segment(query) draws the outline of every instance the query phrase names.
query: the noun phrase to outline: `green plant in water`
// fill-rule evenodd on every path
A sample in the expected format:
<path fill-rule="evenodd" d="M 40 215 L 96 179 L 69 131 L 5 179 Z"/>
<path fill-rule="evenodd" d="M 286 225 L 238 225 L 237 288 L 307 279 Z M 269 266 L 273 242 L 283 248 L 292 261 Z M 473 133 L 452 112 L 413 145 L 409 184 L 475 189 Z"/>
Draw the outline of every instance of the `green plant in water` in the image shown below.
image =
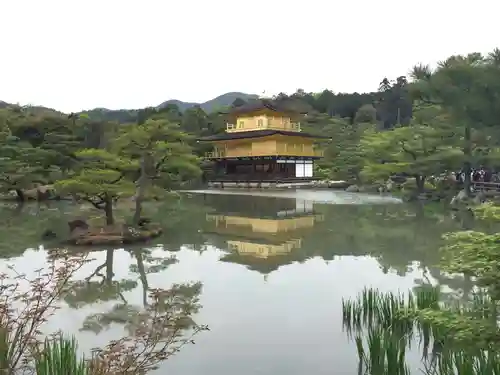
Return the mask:
<path fill-rule="evenodd" d="M 83 358 L 79 358 L 76 341 L 73 337 L 71 339 L 60 337 L 59 340 L 51 341 L 46 339 L 40 355 L 35 358 L 35 363 L 36 375 L 86 375 L 90 373 L 87 370 L 87 364 Z"/>
<path fill-rule="evenodd" d="M 411 293 L 407 295 L 390 293 L 383 293 L 374 289 L 364 289 L 355 300 L 343 300 L 343 325 L 349 336 L 354 338 L 358 352 L 359 362 L 359 373 L 373 375 L 406 375 L 410 373 L 406 363 L 406 352 L 414 337 L 415 322 L 412 316 L 413 312 L 420 308 L 437 308 L 439 294 L 436 288 L 430 287 L 419 288 L 416 294 Z M 430 342 L 430 333 L 428 333 L 424 341 Z"/>
<path fill-rule="evenodd" d="M 379 327 L 369 327 L 366 342 L 367 349 L 364 341 L 362 335 L 356 335 L 355 339 L 359 360 L 359 366 L 358 370 L 359 374 L 382 375 L 409 375 L 410 372 L 406 364 L 406 343 L 401 337 Z"/>
<path fill-rule="evenodd" d="M 470 304 L 447 306 L 439 302 L 439 288 L 424 286 L 407 295 L 380 292 L 372 289 L 365 289 L 355 300 L 343 300 L 343 323 L 350 337 L 354 338 L 359 356 L 359 374 L 372 375 L 406 375 L 410 373 L 406 363 L 406 353 L 417 333 L 423 350 L 423 373 L 429 375 L 500 375 L 500 358 L 497 350 L 491 345 L 497 334 L 491 309 L 492 301 L 485 293 L 475 293 Z M 432 355 L 428 357 L 428 351 L 432 347 Z"/>

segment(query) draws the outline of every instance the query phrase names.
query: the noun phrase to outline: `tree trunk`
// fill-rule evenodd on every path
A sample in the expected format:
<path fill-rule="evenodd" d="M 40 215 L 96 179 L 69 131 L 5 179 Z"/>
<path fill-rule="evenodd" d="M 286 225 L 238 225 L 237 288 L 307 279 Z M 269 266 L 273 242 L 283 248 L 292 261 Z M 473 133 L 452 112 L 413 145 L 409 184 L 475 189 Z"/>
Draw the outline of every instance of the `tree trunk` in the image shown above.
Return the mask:
<path fill-rule="evenodd" d="M 425 182 L 425 176 L 416 176 L 415 179 L 416 183 L 417 193 L 420 194 L 424 192 Z"/>
<path fill-rule="evenodd" d="M 133 219 L 133 225 L 137 226 L 140 220 L 142 211 L 142 205 L 144 198 L 146 190 L 147 179 L 146 160 L 146 154 L 143 154 L 141 158 L 140 165 L 140 175 L 137 181 L 137 189 L 135 199 L 135 211 Z"/>
<path fill-rule="evenodd" d="M 143 286 L 143 303 L 144 307 L 147 307 L 148 303 L 147 298 L 149 290 L 149 286 L 145 269 L 143 255 L 141 251 L 139 250 L 134 251 L 134 252 L 137 262 L 138 270 L 140 277 L 141 282 Z"/>
<path fill-rule="evenodd" d="M 105 194 L 104 210 L 105 212 L 106 220 L 106 224 L 110 226 L 114 224 L 113 207 L 113 202 L 112 197 L 108 195 L 110 194 Z"/>
<path fill-rule="evenodd" d="M 20 189 L 15 189 L 15 191 L 17 195 L 16 200 L 19 202 L 23 202 L 23 204 L 26 200 L 26 198 L 23 191 Z"/>
<path fill-rule="evenodd" d="M 464 147 L 463 152 L 465 157 L 464 168 L 465 179 L 464 180 L 464 191 L 469 198 L 471 194 L 471 170 L 472 148 L 471 131 L 471 127 L 469 123 L 465 123 L 464 143 Z"/>
<path fill-rule="evenodd" d="M 114 275 L 113 268 L 114 255 L 114 251 L 113 249 L 109 250 L 109 248 L 106 253 L 106 281 L 108 285 L 111 285 L 113 280 Z"/>

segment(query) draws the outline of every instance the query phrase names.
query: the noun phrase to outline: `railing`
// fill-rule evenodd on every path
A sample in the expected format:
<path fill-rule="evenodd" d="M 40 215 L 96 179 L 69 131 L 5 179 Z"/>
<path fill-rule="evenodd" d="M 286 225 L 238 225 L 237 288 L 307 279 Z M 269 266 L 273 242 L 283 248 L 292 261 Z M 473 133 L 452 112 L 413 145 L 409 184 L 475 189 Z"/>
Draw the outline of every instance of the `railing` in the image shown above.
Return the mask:
<path fill-rule="evenodd" d="M 226 156 L 226 154 L 225 150 L 215 150 L 211 152 L 207 152 L 205 155 L 205 157 L 209 159 L 218 158 L 222 158 Z"/>
<path fill-rule="evenodd" d="M 255 130 L 262 130 L 266 129 L 287 131 L 295 131 L 300 132 L 301 130 L 301 126 L 300 122 L 293 122 L 286 126 L 273 126 L 268 124 L 263 126 L 258 127 L 253 127 L 248 129 L 242 128 L 238 129 L 236 125 L 236 124 L 227 123 L 226 126 L 226 131 L 229 132 L 233 132 L 238 130 L 242 131 Z"/>
<path fill-rule="evenodd" d="M 477 191 L 486 191 L 484 190 L 492 191 L 490 190 L 500 191 L 500 183 L 496 182 L 481 182 L 483 181 L 474 182 L 473 180 L 472 185 L 473 189 Z"/>
<path fill-rule="evenodd" d="M 207 152 L 204 157 L 208 159 L 213 159 L 229 157 L 250 157 L 277 156 L 281 155 L 285 156 L 322 157 L 324 156 L 324 150 L 320 149 L 314 149 L 311 155 L 311 151 L 306 152 L 299 150 L 272 150 L 266 151 L 262 150 L 252 151 L 253 150 L 249 149 L 243 150 L 234 150 L 228 154 L 225 150 L 215 150 L 211 152 Z"/>

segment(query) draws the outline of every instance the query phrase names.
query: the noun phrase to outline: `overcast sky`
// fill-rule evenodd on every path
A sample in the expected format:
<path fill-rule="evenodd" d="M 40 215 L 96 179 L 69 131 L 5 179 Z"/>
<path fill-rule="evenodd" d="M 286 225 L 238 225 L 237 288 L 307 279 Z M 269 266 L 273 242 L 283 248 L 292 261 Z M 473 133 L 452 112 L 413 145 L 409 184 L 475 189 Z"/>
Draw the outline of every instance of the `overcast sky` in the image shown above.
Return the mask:
<path fill-rule="evenodd" d="M 265 0 L 238 1 L 220 0 L 2 0 L 0 6 L 0 100 L 23 104 L 43 105 L 65 111 L 75 111 L 96 107 L 115 109 L 144 107 L 158 104 L 169 99 L 202 102 L 229 91 L 275 94 L 281 91 L 292 92 L 299 88 L 309 91 L 320 91 L 327 88 L 337 92 L 374 91 L 384 76 L 392 78 L 405 74 L 417 62 L 434 63 L 452 54 L 476 51 L 486 52 L 500 45 L 500 31 L 497 20 L 500 4 L 493 0 L 483 0 L 455 2 L 448 0 L 377 0 L 311 0 L 303 1 Z"/>

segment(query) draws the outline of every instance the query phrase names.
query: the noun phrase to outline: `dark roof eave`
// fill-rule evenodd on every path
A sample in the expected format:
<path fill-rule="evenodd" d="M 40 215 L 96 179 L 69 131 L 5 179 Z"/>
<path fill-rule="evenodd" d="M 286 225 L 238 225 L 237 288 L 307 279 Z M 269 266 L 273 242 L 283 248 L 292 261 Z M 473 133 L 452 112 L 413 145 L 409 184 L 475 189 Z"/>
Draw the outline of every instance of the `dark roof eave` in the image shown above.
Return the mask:
<path fill-rule="evenodd" d="M 268 136 L 277 135 L 291 136 L 307 138 L 326 139 L 332 139 L 328 136 L 316 135 L 308 133 L 300 132 L 287 131 L 273 130 L 253 130 L 255 131 L 238 132 L 230 133 L 226 133 L 219 135 L 198 138 L 197 141 L 202 142 L 211 142 L 229 140 L 251 138 L 259 138 Z"/>

